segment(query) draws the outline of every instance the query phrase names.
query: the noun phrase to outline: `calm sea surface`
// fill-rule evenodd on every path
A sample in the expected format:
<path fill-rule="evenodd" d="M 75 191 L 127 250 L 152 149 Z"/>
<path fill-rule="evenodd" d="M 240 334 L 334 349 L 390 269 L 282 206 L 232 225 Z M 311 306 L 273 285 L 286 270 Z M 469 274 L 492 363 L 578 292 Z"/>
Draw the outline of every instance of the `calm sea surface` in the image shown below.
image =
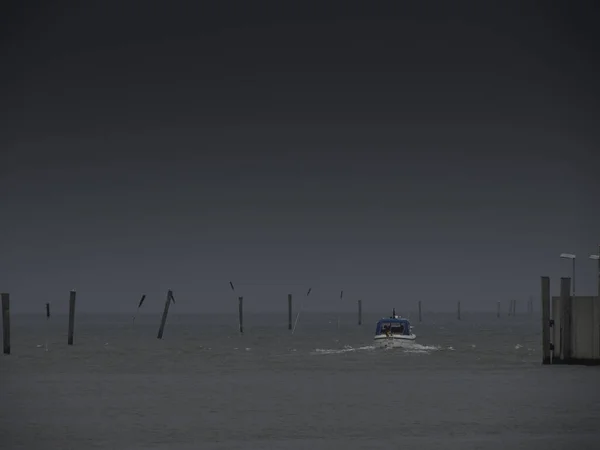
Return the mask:
<path fill-rule="evenodd" d="M 541 366 L 540 322 L 537 317 L 496 318 L 494 314 L 464 314 L 461 322 L 452 314 L 428 314 L 422 323 L 414 323 L 418 344 L 408 349 L 374 349 L 371 341 L 377 316 L 365 314 L 362 327 L 355 324 L 355 316 L 341 316 L 339 330 L 335 314 L 301 314 L 294 336 L 287 329 L 287 314 L 245 315 L 245 336 L 237 334 L 235 315 L 179 315 L 175 312 L 169 318 L 162 341 L 155 339 L 160 316 L 138 316 L 134 326 L 130 316 L 77 316 L 74 347 L 66 346 L 67 316 L 54 316 L 48 321 L 39 316 L 13 315 L 12 320 L 12 356 L 0 356 L 0 449 L 174 449 L 347 449 L 545 449 L 600 449 L 600 367 Z"/>

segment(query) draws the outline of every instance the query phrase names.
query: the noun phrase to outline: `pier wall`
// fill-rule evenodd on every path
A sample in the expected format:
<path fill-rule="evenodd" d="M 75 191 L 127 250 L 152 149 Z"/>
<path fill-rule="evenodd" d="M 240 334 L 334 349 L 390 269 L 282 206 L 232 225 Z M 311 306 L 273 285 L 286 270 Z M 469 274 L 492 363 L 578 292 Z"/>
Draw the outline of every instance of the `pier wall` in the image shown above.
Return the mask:
<path fill-rule="evenodd" d="M 551 317 L 553 321 L 550 336 L 554 349 L 552 363 L 583 364 L 600 364 L 600 297 L 584 296 L 569 297 L 553 296 L 551 304 Z"/>

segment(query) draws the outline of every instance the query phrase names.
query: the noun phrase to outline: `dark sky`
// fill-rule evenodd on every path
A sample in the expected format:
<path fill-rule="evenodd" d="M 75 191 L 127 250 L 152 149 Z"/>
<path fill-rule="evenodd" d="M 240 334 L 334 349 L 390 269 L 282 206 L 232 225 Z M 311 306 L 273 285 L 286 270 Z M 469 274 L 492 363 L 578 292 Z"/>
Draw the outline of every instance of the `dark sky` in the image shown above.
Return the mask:
<path fill-rule="evenodd" d="M 577 292 L 594 294 L 596 265 L 587 258 L 600 244 L 599 57 L 598 8 L 591 2 L 293 2 L 181 2 L 115 1 L 64 2 L 48 1 L 2 5 L 0 96 L 0 290 L 11 293 L 13 312 L 43 311 L 44 302 L 52 301 L 57 312 L 66 310 L 70 288 L 78 289 L 79 311 L 133 311 L 141 293 L 148 294 L 148 312 L 160 309 L 167 289 L 174 289 L 179 312 L 235 311 L 235 295 L 245 295 L 248 310 L 285 310 L 288 291 L 299 296 L 314 287 L 306 309 L 355 311 L 355 300 L 362 297 L 365 310 L 383 313 L 416 305 L 419 298 L 431 310 L 451 310 L 460 299 L 464 309 L 494 309 L 498 300 L 539 298 L 539 276 L 550 275 L 556 293 L 560 276 L 570 276 L 570 264 L 557 256 L 564 251 L 578 254 Z M 230 291 L 228 281 L 236 283 L 237 294 Z"/>

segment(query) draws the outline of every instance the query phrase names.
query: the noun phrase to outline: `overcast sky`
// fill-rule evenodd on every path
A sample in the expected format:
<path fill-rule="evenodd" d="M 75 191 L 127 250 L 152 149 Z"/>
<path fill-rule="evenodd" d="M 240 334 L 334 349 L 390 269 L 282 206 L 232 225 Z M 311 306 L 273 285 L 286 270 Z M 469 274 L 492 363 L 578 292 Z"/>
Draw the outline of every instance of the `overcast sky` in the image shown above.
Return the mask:
<path fill-rule="evenodd" d="M 340 309 L 339 291 L 344 290 L 343 308 L 354 312 L 356 299 L 362 298 L 365 311 L 381 312 L 413 306 L 421 299 L 429 310 L 452 310 L 460 299 L 464 309 L 495 309 L 496 301 L 539 299 L 540 276 L 548 275 L 557 294 L 560 276 L 570 276 L 570 264 L 558 258 L 561 252 L 577 253 L 577 292 L 595 294 L 597 266 L 588 257 L 600 244 L 599 57 L 598 13 L 586 2 L 563 2 L 563 6 L 541 2 L 385 2 L 385 8 L 374 2 L 144 2 L 120 1 L 48 2 L 15 2 L 1 13 L 0 291 L 10 292 L 13 312 L 41 311 L 49 300 L 58 312 L 67 310 L 69 289 L 77 288 L 79 312 L 131 312 L 146 292 L 148 312 L 160 309 L 167 289 L 174 289 L 179 312 L 235 311 L 237 295 L 244 295 L 247 310 L 285 310 L 288 292 L 300 297 L 313 287 L 306 309 Z"/>

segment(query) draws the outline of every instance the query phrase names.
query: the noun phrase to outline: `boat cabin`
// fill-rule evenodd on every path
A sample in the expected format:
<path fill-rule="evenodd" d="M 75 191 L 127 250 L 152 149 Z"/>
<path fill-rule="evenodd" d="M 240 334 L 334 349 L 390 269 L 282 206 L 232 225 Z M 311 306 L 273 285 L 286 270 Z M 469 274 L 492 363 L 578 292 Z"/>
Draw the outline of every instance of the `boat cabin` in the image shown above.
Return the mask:
<path fill-rule="evenodd" d="M 378 321 L 376 327 L 376 335 L 386 334 L 386 330 L 393 335 L 405 335 L 407 336 L 411 334 L 410 323 L 408 319 L 402 318 L 393 317 L 391 318 L 383 318 Z"/>

